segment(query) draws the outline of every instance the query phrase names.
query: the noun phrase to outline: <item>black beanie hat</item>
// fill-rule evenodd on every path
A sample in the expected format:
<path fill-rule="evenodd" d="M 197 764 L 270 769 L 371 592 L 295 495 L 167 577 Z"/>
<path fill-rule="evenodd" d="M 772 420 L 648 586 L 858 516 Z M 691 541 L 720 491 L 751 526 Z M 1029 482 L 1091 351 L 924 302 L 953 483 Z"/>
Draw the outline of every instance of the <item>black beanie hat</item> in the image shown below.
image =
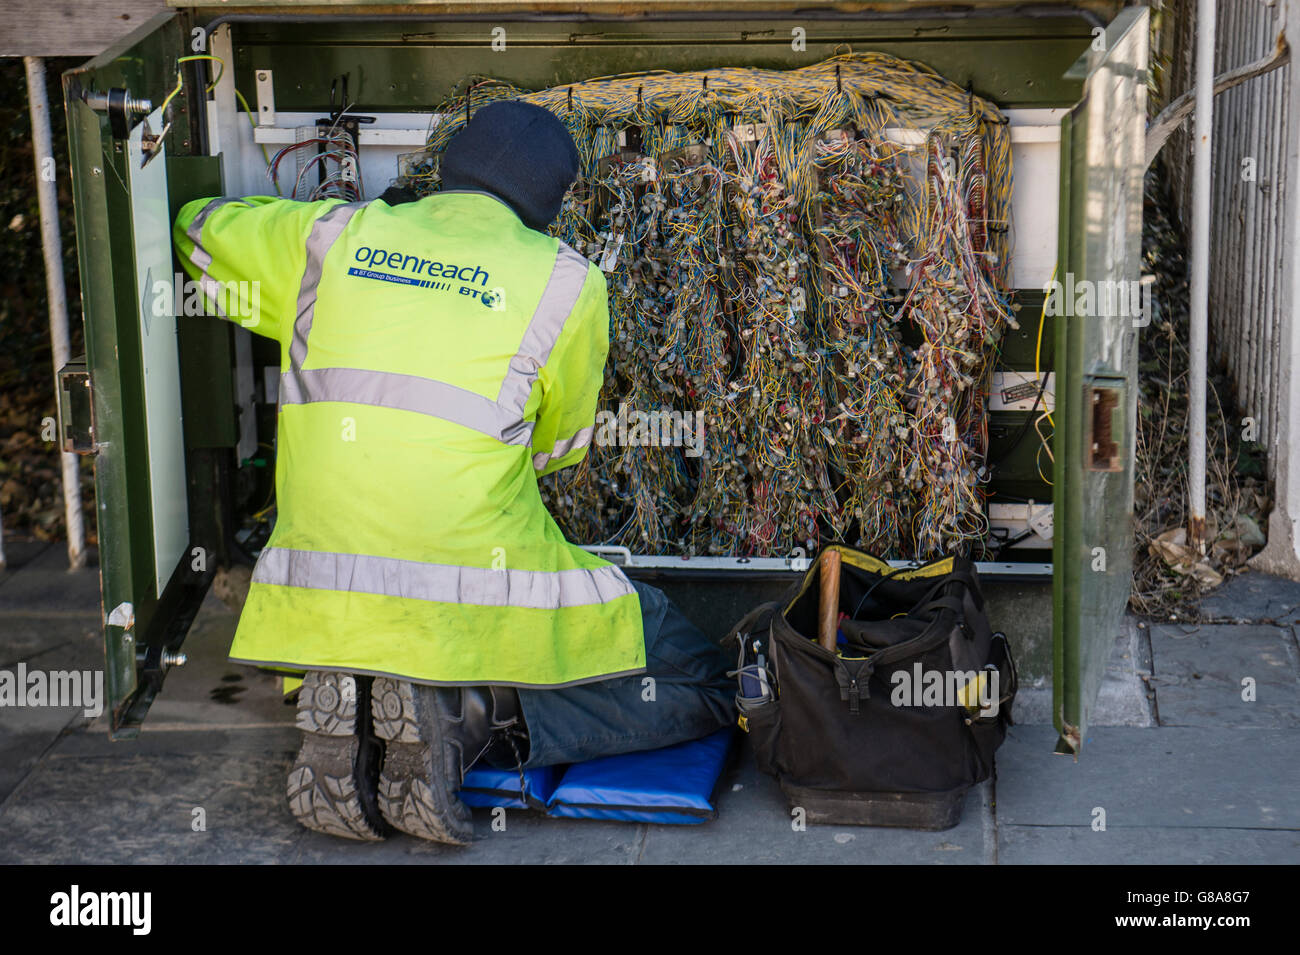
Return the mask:
<path fill-rule="evenodd" d="M 579 158 L 575 144 L 565 125 L 547 109 L 518 100 L 495 101 L 479 109 L 447 145 L 440 166 L 443 190 L 473 190 L 490 192 L 507 202 L 527 226 L 542 232 L 558 217 L 564 194 L 578 174 Z"/>

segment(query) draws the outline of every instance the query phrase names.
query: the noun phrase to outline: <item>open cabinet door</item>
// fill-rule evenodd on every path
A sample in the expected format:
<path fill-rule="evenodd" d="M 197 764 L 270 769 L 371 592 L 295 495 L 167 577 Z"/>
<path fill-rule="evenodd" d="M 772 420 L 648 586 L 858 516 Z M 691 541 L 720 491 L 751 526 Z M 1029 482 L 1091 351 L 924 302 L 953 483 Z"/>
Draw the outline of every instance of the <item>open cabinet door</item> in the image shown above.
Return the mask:
<path fill-rule="evenodd" d="M 1056 329 L 1056 368 L 1064 372 L 1059 377 L 1054 439 L 1055 518 L 1053 599 L 1054 615 L 1054 723 L 1061 734 L 1057 752 L 1077 754 L 1082 747 L 1110 652 L 1120 631 L 1131 584 L 1134 462 L 1136 423 L 1136 332 L 1144 322 L 1139 291 L 1149 15 L 1144 7 L 1129 7 L 1118 16 L 1066 76 L 1084 78 L 1084 97 L 1062 122 L 1060 219 Z"/>
<path fill-rule="evenodd" d="M 183 100 L 168 112 L 175 129 L 164 134 L 160 100 L 175 86 L 178 57 L 185 55 L 188 38 L 175 14 L 164 13 L 93 61 L 64 75 L 87 355 L 84 367 L 60 376 L 61 391 L 89 391 L 89 419 L 63 422 L 64 436 L 79 435 L 78 450 L 94 455 L 106 660 L 106 704 L 114 737 L 134 736 L 210 580 L 207 554 L 191 546 L 190 493 L 183 422 L 168 188 L 167 143 L 189 138 L 189 118 Z"/>

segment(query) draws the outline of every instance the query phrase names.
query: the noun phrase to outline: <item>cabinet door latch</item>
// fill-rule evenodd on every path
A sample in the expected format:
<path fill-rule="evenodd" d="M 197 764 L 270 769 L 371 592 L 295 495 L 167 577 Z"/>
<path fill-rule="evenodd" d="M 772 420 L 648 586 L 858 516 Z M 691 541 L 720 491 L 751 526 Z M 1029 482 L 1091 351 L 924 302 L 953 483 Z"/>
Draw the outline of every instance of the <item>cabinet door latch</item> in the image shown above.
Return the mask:
<path fill-rule="evenodd" d="M 60 443 L 62 451 L 85 455 L 97 453 L 98 447 L 95 437 L 92 384 L 85 360 L 67 363 L 58 373 L 58 407 Z"/>

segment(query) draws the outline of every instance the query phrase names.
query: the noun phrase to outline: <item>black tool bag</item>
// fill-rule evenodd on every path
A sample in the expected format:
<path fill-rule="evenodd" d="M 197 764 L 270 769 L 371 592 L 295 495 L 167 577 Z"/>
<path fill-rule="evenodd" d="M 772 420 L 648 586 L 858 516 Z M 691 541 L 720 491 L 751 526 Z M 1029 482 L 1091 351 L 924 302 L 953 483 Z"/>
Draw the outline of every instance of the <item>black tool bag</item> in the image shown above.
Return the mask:
<path fill-rule="evenodd" d="M 959 823 L 966 790 L 992 774 L 994 753 L 1004 738 L 1017 685 L 1016 670 L 1005 636 L 990 629 L 974 565 L 965 558 L 948 558 L 919 567 L 896 570 L 874 557 L 836 545 L 841 554 L 840 619 L 836 653 L 818 643 L 819 560 L 786 601 L 756 607 L 729 635 L 739 649 L 739 725 L 749 733 L 760 769 L 777 777 L 792 807 L 803 807 L 808 822 L 944 829 Z"/>

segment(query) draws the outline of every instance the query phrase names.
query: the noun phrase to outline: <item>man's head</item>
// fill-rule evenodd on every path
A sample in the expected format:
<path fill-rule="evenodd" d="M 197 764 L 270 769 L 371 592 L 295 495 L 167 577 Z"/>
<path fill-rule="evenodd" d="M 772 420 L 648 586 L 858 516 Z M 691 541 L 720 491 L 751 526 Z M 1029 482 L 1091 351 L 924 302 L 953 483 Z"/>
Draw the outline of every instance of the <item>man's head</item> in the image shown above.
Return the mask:
<path fill-rule="evenodd" d="M 545 108 L 516 100 L 493 102 L 477 111 L 466 126 L 449 141 L 440 164 L 443 190 L 478 190 L 492 193 L 507 202 L 529 227 L 543 232 L 558 215 L 563 197 L 579 170 L 579 158 L 573 139 L 561 121 Z"/>

